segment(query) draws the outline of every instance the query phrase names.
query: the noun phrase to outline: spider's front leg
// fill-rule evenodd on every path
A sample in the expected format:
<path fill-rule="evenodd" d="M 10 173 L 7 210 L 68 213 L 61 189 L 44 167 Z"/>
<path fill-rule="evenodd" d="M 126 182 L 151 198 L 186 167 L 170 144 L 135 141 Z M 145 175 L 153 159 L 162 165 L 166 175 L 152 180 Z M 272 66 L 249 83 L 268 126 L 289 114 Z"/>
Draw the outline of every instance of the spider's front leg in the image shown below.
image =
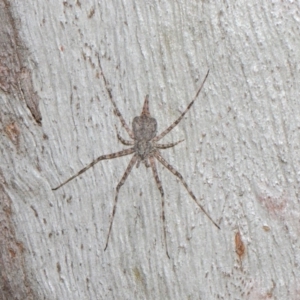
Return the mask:
<path fill-rule="evenodd" d="M 197 199 L 194 194 L 189 187 L 181 174 L 172 166 L 162 157 L 159 151 L 156 151 L 154 155 L 155 158 L 180 180 L 183 185 L 186 189 L 189 194 L 196 204 L 204 213 L 217 228 L 220 229 L 220 227 L 211 217 L 201 204 L 198 203 Z"/>
<path fill-rule="evenodd" d="M 159 178 L 155 162 L 153 155 L 149 157 L 151 167 L 153 172 L 153 175 L 155 179 L 156 183 L 161 195 L 162 203 L 162 216 L 163 224 L 164 238 L 166 250 L 166 255 L 167 253 L 168 258 L 170 258 L 168 251 L 166 236 L 166 230 L 165 217 L 165 213 L 164 209 L 165 205 L 164 196 L 164 192 L 160 178 Z"/>
<path fill-rule="evenodd" d="M 120 181 L 117 186 L 116 191 L 116 193 L 114 201 L 113 209 L 111 217 L 109 229 L 105 246 L 104 251 L 107 249 L 110 235 L 116 211 L 118 198 L 119 191 L 122 186 L 125 182 L 132 169 L 134 165 L 138 159 L 138 156 L 135 154 L 130 161 Z"/>
<path fill-rule="evenodd" d="M 74 175 L 68 179 L 58 186 L 54 188 L 52 188 L 52 190 L 56 190 L 63 186 L 69 182 L 85 172 L 99 162 L 103 160 L 113 159 L 116 158 L 134 153 L 134 148 L 128 148 L 130 149 L 125 149 L 118 152 L 109 154 L 107 155 L 103 155 L 97 158 L 88 165 L 82 169 Z"/>
<path fill-rule="evenodd" d="M 179 140 L 179 141 L 171 143 L 161 144 L 154 143 L 154 147 L 160 149 L 167 149 L 175 146 L 185 140 Z"/>

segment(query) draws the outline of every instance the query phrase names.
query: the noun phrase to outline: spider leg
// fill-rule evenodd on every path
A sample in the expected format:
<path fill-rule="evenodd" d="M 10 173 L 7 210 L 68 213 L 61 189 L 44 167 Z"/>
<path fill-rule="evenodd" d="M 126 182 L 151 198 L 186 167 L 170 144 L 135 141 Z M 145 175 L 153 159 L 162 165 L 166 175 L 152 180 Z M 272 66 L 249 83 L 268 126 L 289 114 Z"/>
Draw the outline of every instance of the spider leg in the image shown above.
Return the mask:
<path fill-rule="evenodd" d="M 111 217 L 109 229 L 107 237 L 105 246 L 104 251 L 107 249 L 108 244 L 111 231 L 114 218 L 116 211 L 118 197 L 119 191 L 122 185 L 123 185 L 131 171 L 138 158 L 139 157 L 135 154 L 130 161 L 121 179 L 116 188 L 116 193 L 114 201 L 113 209 Z"/>
<path fill-rule="evenodd" d="M 156 143 L 155 142 L 154 147 L 160 149 L 165 149 L 170 148 L 175 146 L 181 142 L 185 140 L 181 140 L 173 143 L 162 144 L 158 144 Z"/>
<path fill-rule="evenodd" d="M 149 168 L 150 167 L 148 159 L 146 159 L 143 161 L 146 168 Z"/>
<path fill-rule="evenodd" d="M 130 141 L 126 140 L 122 137 L 121 136 L 118 131 L 116 126 L 117 136 L 118 140 L 123 144 L 128 146 L 132 145 L 130 146 L 134 145 L 134 141 Z"/>
<path fill-rule="evenodd" d="M 213 220 L 203 207 L 203 206 L 199 204 L 195 196 L 188 186 L 187 184 L 180 173 L 165 160 L 158 151 L 154 153 L 154 155 L 158 160 L 160 162 L 171 172 L 177 177 L 178 177 L 188 192 L 189 194 L 195 202 L 205 214 L 219 230 L 220 228 L 218 224 Z"/>
<path fill-rule="evenodd" d="M 149 157 L 151 167 L 153 172 L 154 177 L 158 188 L 160 192 L 162 201 L 162 218 L 163 222 L 164 238 L 166 250 L 166 255 L 167 253 L 168 258 L 170 258 L 168 251 L 167 243 L 166 238 L 166 226 L 165 222 L 164 201 L 164 192 L 160 178 L 159 178 L 155 162 L 153 155 Z"/>
<path fill-rule="evenodd" d="M 106 89 L 110 99 L 114 107 L 114 110 L 116 114 L 119 118 L 123 126 L 131 138 L 134 139 L 134 135 L 132 130 L 130 129 L 122 115 L 113 99 L 111 90 L 108 85 L 108 82 L 103 72 L 100 60 L 100 56 L 98 54 L 98 60 L 101 73 L 101 74 L 103 78 Z"/>
<path fill-rule="evenodd" d="M 181 121 L 184 116 L 188 111 L 194 103 L 198 96 L 208 76 L 209 72 L 209 69 L 201 85 L 192 101 L 190 103 L 185 110 L 178 119 L 165 130 L 154 138 L 153 140 L 154 142 L 158 141 L 164 137 L 167 134 Z"/>
<path fill-rule="evenodd" d="M 52 190 L 56 190 L 58 189 L 75 178 L 83 173 L 100 161 L 103 160 L 111 159 L 119 157 L 128 155 L 133 153 L 134 151 L 133 147 L 128 149 L 125 149 L 118 152 L 106 155 L 103 155 L 97 158 L 88 165 L 82 169 L 77 173 L 64 182 L 58 186 L 54 188 L 52 188 Z"/>

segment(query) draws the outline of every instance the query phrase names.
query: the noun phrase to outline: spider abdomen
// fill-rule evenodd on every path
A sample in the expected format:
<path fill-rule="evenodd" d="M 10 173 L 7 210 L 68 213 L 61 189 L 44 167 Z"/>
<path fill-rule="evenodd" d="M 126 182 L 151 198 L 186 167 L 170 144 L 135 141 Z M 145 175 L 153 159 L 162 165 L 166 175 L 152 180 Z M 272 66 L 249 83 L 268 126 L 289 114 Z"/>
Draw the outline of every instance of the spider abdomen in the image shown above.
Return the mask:
<path fill-rule="evenodd" d="M 134 138 L 137 141 L 144 141 L 142 140 L 149 141 L 156 136 L 157 129 L 157 122 L 154 118 L 144 115 L 140 116 L 138 116 L 133 119 L 132 128 L 133 128 Z"/>

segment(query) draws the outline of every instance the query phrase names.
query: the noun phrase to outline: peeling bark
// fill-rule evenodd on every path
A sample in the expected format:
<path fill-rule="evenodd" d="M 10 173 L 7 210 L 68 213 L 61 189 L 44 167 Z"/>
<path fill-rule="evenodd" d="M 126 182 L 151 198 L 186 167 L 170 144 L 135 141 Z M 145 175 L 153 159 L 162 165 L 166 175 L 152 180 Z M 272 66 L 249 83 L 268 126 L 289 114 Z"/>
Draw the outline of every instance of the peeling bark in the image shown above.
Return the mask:
<path fill-rule="evenodd" d="M 31 72 L 25 64 L 27 55 L 27 50 L 19 35 L 19 31 L 18 29 L 19 25 L 13 15 L 9 1 L 5 0 L 0 1 L 0 89 L 4 92 L 10 94 L 18 100 L 24 101 L 32 116 L 40 126 L 42 118 L 39 108 L 39 98 L 34 90 Z"/>
<path fill-rule="evenodd" d="M 33 294 L 26 270 L 24 255 L 25 249 L 23 245 L 16 237 L 12 217 L 11 200 L 7 194 L 6 194 L 2 184 L 6 184 L 0 169 L 0 247 L 0 299 L 19 300 L 25 300 L 37 299 Z"/>

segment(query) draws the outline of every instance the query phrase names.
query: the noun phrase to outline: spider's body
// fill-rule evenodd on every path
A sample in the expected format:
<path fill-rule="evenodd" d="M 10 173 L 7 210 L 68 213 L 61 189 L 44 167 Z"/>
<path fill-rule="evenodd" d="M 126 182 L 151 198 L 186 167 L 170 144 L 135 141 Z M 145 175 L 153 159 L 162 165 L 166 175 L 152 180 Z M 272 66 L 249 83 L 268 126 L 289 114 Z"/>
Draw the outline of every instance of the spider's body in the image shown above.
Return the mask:
<path fill-rule="evenodd" d="M 139 163 L 142 162 L 149 168 L 148 158 L 150 154 L 154 152 L 155 148 L 151 140 L 156 136 L 157 130 L 157 123 L 156 119 L 155 119 L 150 116 L 148 102 L 148 96 L 146 96 L 144 107 L 141 116 L 136 116 L 133 120 L 132 126 L 134 138 L 134 150 L 138 157 L 138 162 L 137 166 L 139 166 Z"/>
<path fill-rule="evenodd" d="M 147 166 L 145 167 L 149 167 L 148 157 L 155 151 L 155 148 L 153 146 L 151 141 L 143 140 L 139 141 L 136 141 L 134 147 L 135 152 L 138 156 L 138 158 L 137 167 L 138 167 L 140 162 L 142 162 Z"/>
<path fill-rule="evenodd" d="M 164 206 L 164 193 L 162 185 L 158 175 L 155 159 L 159 161 L 163 165 L 181 181 L 191 197 L 200 208 L 214 224 L 218 229 L 219 227 L 199 203 L 180 173 L 163 158 L 160 152 L 160 149 L 165 149 L 176 146 L 180 141 L 172 143 L 162 144 L 156 143 L 160 140 L 174 128 L 182 119 L 187 112 L 191 107 L 197 98 L 204 84 L 209 72 L 207 72 L 206 76 L 194 98 L 179 118 L 160 134 L 156 136 L 157 130 L 157 122 L 155 118 L 151 117 L 149 109 L 149 98 L 147 94 L 141 115 L 134 118 L 132 125 L 132 130 L 130 129 L 119 110 L 113 98 L 102 70 L 100 62 L 99 61 L 100 68 L 109 97 L 114 107 L 116 115 L 118 116 L 123 126 L 132 140 L 129 141 L 121 137 L 117 131 L 117 136 L 120 142 L 125 145 L 131 147 L 115 153 L 100 156 L 84 168 L 57 187 L 52 190 L 56 190 L 92 167 L 101 160 L 111 159 L 132 154 L 133 155 L 121 179 L 116 188 L 116 193 L 108 233 L 104 250 L 106 250 L 108 245 L 109 239 L 116 210 L 119 191 L 130 173 L 134 165 L 139 166 L 141 162 L 145 164 L 146 167 L 151 167 L 156 183 L 162 198 L 162 216 L 164 231 L 164 236 L 167 256 L 169 257 L 166 240 L 166 232 Z"/>

